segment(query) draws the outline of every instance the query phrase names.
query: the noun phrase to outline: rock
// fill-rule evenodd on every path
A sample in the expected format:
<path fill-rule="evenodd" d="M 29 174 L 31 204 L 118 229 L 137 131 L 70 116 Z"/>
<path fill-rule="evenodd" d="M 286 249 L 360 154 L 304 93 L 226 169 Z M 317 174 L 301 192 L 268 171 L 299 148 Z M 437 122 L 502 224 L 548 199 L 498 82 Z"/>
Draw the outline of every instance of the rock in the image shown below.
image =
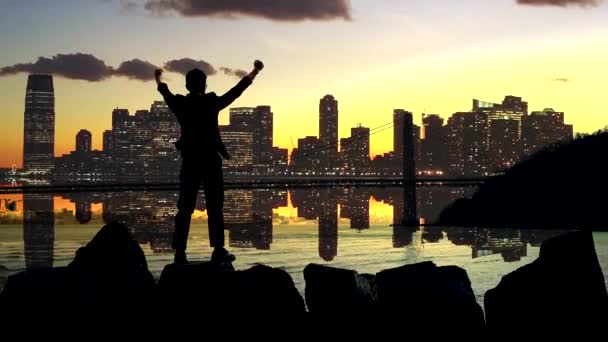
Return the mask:
<path fill-rule="evenodd" d="M 376 300 L 375 289 L 375 275 L 360 275 L 355 271 L 314 264 L 309 264 L 304 270 L 304 276 L 306 283 L 305 293 L 306 301 L 309 310 L 313 315 L 330 316 L 338 314 L 354 315 L 358 315 L 372 311 Z"/>
<path fill-rule="evenodd" d="M 568 233 L 545 241 L 541 246 L 540 255 L 533 263 L 526 265 L 503 277 L 497 287 L 487 292 L 485 296 L 485 305 L 488 329 L 492 332 L 534 332 L 541 333 L 553 331 L 586 331 L 602 328 L 607 318 L 608 300 L 604 277 L 595 252 L 592 233 L 588 231 Z"/>
<path fill-rule="evenodd" d="M 433 262 L 425 262 L 382 271 L 376 277 L 379 310 L 383 318 L 393 322 L 405 322 L 412 327 L 423 328 L 432 328 L 438 326 L 457 329 L 458 333 L 478 333 L 484 330 L 484 317 L 483 312 L 474 295 L 466 271 L 456 266 L 437 267 Z"/>
<path fill-rule="evenodd" d="M 236 315 L 247 318 L 249 322 L 266 320 L 272 317 L 281 319 L 294 318 L 305 314 L 305 305 L 289 274 L 282 270 L 261 265 L 255 266 L 245 271 L 234 271 L 231 265 L 219 265 L 208 262 L 183 265 L 167 265 L 163 271 L 159 283 L 159 289 L 165 305 L 179 311 L 194 307 L 204 308 L 206 313 L 211 313 L 210 321 L 219 320 Z"/>
<path fill-rule="evenodd" d="M 67 322 L 76 327 L 101 327 L 112 322 L 111 328 L 125 327 L 132 329 L 139 320 L 145 321 L 150 307 L 155 285 L 153 278 L 148 269 L 143 251 L 131 237 L 126 227 L 117 223 L 105 225 L 88 244 L 77 251 L 75 259 L 66 267 L 29 270 L 10 276 L 3 292 L 0 296 L 0 302 L 4 312 L 10 312 L 9 324 L 15 326 L 49 326 L 50 330 L 33 330 L 28 332 L 51 334 L 63 331 Z"/>
<path fill-rule="evenodd" d="M 46 268 L 34 269 L 9 276 L 3 291 L 0 295 L 0 305 L 2 314 L 1 321 L 5 323 L 9 322 L 13 323 L 20 322 L 42 322 L 51 318 L 59 311 L 68 306 L 73 306 L 73 297 L 69 288 L 71 278 L 68 273 L 68 269 L 64 267 L 59 267 L 55 268 Z M 5 326 L 9 327 L 10 323 Z"/>
<path fill-rule="evenodd" d="M 161 297 L 161 303 L 169 312 L 178 311 L 188 311 L 188 307 L 203 308 L 210 312 L 218 311 L 225 307 L 225 299 L 229 273 L 235 273 L 234 269 L 231 264 L 224 264 L 220 265 L 209 262 L 201 262 L 203 263 L 174 264 L 166 265 L 161 274 L 158 285 L 159 293 Z"/>
<path fill-rule="evenodd" d="M 291 316 L 304 314 L 306 311 L 304 301 L 297 289 L 290 275 L 284 270 L 261 265 L 257 265 L 247 270 L 236 272 L 237 280 L 232 290 L 241 295 L 237 302 L 251 307 L 253 311 L 268 312 L 274 316 L 280 316 L 284 315 Z"/>
<path fill-rule="evenodd" d="M 154 280 L 148 269 L 146 258 L 141 248 L 131 236 L 126 226 L 115 221 L 103 227 L 87 245 L 77 250 L 75 258 L 68 266 L 74 272 L 98 277 L 108 285 L 112 284 L 122 288 L 132 288 L 137 289 L 154 287 Z"/>

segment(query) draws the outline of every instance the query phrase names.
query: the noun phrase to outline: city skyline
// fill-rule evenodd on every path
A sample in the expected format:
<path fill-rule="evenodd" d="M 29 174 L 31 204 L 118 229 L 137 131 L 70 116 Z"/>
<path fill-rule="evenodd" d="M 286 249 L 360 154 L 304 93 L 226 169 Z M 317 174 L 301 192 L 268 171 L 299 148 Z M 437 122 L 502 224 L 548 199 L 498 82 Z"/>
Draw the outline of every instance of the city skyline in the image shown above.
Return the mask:
<path fill-rule="evenodd" d="M 318 114 L 319 126 L 316 136 L 319 140 L 321 146 L 335 146 L 338 153 L 341 149 L 343 139 L 346 143 L 352 135 L 352 129 L 361 127 L 363 123 L 359 123 L 349 128 L 351 131 L 351 136 L 343 136 L 339 135 L 340 127 L 338 120 L 338 101 L 332 94 L 328 94 L 319 99 L 319 110 Z M 393 122 L 402 120 L 395 119 L 398 112 L 407 113 L 411 113 L 413 116 L 415 128 L 414 136 L 417 141 L 422 138 L 421 142 L 425 139 L 423 137 L 424 131 L 420 126 L 425 126 L 424 117 L 437 117 L 443 121 L 447 122 L 449 118 L 455 114 L 462 113 L 468 113 L 485 110 L 484 106 L 489 106 L 490 110 L 494 103 L 481 101 L 477 99 L 473 99 L 473 107 L 468 111 L 458 111 L 448 115 L 444 114 L 430 114 L 423 112 L 418 115 L 406 109 L 393 109 Z M 402 151 L 394 146 L 399 146 L 398 142 L 400 138 L 401 125 L 395 123 L 392 130 L 393 135 L 392 140 L 392 144 L 387 149 L 375 154 L 373 144 L 369 143 L 370 157 L 372 159 L 377 156 L 381 156 L 389 152 L 394 152 L 397 156 L 401 155 Z M 258 108 L 262 110 L 269 110 L 273 105 L 256 105 L 251 107 L 233 106 L 228 108 L 228 119 L 220 123 L 220 127 L 226 127 L 231 124 L 232 112 L 233 110 Z M 101 140 L 86 127 L 78 129 L 74 134 L 80 134 L 83 130 L 92 136 L 90 144 L 90 150 L 103 151 L 104 144 L 108 142 L 102 139 L 101 144 L 95 144 L 94 141 Z M 59 152 L 55 149 L 54 156 L 59 157 L 69 153 L 78 149 L 77 142 L 66 147 L 66 150 Z M 287 149 L 290 156 L 297 144 L 293 145 L 294 136 L 290 135 L 289 146 L 277 146 L 275 143 L 274 147 Z M 325 101 L 335 101 L 335 107 L 330 109 L 336 113 L 328 113 L 324 106 Z M 9 165 L 0 165 L 0 168 L 8 168 L 13 166 L 22 167 L 23 163 L 14 163 Z M 329 150 L 330 155 L 321 157 L 322 159 L 331 160 L 338 157 Z M 119 110 L 128 113 L 133 112 L 128 109 L 120 107 L 115 107 L 112 112 Z M 330 142 L 326 137 L 324 141 L 320 138 L 323 134 L 327 135 L 332 133 L 333 137 Z M 521 97 L 507 95 L 504 101 L 509 101 L 509 99 L 521 99 Z M 98 135 L 102 137 L 109 132 L 106 126 Z M 553 108 L 546 107 L 542 110 L 535 111 L 535 113 L 544 112 L 548 110 L 553 112 Z M 148 110 L 139 108 L 135 110 L 133 116 L 139 112 L 141 113 Z M 270 122 L 270 132 L 274 132 L 273 122 Z M 528 103 L 525 101 L 525 113 L 528 114 Z M 158 103 L 164 106 L 164 102 L 155 100 L 154 104 Z M 564 113 L 560 111 L 562 122 L 564 119 Z M 26 103 L 29 101 L 27 97 L 28 92 L 26 88 Z M 388 125 L 387 121 L 378 127 Z M 391 132 L 387 132 L 383 134 L 384 138 Z M 259 148 L 255 143 L 252 148 Z M 418 117 L 423 118 L 418 121 L 415 119 Z M 51 76 L 51 89 L 53 80 Z M 47 76 L 45 75 L 32 75 L 35 76 Z M 266 151 L 268 156 L 271 151 Z M 294 139 L 300 139 L 297 135 Z M 521 136 L 521 126 L 519 129 Z M 268 142 L 262 144 L 266 146 Z M 25 112 L 27 115 L 27 106 Z M 267 150 L 269 147 L 263 147 Z M 363 126 L 363 128 L 371 128 Z M 272 134 L 273 138 L 274 141 L 274 134 Z M 258 141 L 254 139 L 251 141 Z"/>
<path fill-rule="evenodd" d="M 473 99 L 471 111 L 454 113 L 446 122 L 437 114 L 422 114 L 422 126 L 415 125 L 413 113 L 403 109 L 393 109 L 393 122 L 371 129 L 359 123 L 351 129 L 350 137 L 339 139 L 339 101 L 329 93 L 319 100 L 319 135 L 298 138 L 291 151 L 274 145 L 274 114 L 271 106 L 243 107 L 230 107 L 228 124 L 219 126 L 223 141 L 232 157 L 223 164 L 227 177 L 260 176 L 402 176 L 408 181 L 420 176 L 475 177 L 490 176 L 504 171 L 537 152 L 556 143 L 570 141 L 573 137 L 573 126 L 565 123 L 565 114 L 548 108 L 530 113 L 528 103 L 520 97 L 507 95 L 500 104 Z M 163 101 L 154 101 L 148 110 L 138 110 L 131 116 L 128 109 L 115 108 L 112 112 L 112 127 L 103 132 L 103 150 L 92 150 L 92 132 L 81 128 L 75 136 L 75 148 L 68 153 L 53 158 L 52 151 L 55 139 L 53 76 L 30 74 L 25 97 L 27 108 L 24 114 L 24 159 L 28 163 L 18 174 L 13 174 L 12 182 L 21 177 L 59 184 L 107 181 L 157 181 L 176 178 L 180 157 L 174 145 L 181 135 L 178 121 Z M 391 151 L 380 156 L 372 157 L 370 153 L 370 137 L 389 129 L 393 130 L 393 147 Z"/>
<path fill-rule="evenodd" d="M 123 62 L 138 59 L 159 65 L 184 58 L 209 61 L 217 72 L 210 80 L 210 90 L 221 92 L 235 83 L 234 70 L 248 68 L 255 57 L 264 60 L 268 68 L 236 106 L 272 105 L 275 116 L 275 145 L 291 149 L 290 137 L 309 136 L 318 133 L 317 100 L 328 93 L 340 100 L 339 138 L 348 137 L 350 128 L 361 122 L 368 127 L 376 127 L 390 121 L 390 114 L 395 107 L 413 111 L 416 124 L 421 125 L 420 113 L 438 113 L 446 120 L 452 113 L 469 109 L 469 99 L 476 97 L 496 102 L 505 94 L 523 96 L 534 109 L 552 108 L 568 114 L 568 121 L 579 132 L 589 133 L 605 126 L 605 112 L 597 104 L 602 98 L 603 81 L 608 76 L 604 65 L 608 52 L 606 19 L 608 6 L 524 6 L 510 0 L 492 2 L 472 0 L 459 4 L 447 1 L 423 3 L 383 1 L 373 3 L 354 0 L 342 12 L 319 17 L 309 13 L 277 18 L 256 12 L 227 20 L 203 13 L 187 18 L 175 12 L 155 17 L 140 7 L 126 12 L 117 1 L 85 1 L 74 7 L 69 1 L 35 2 L 23 7 L 18 1 L 0 4 L 0 30 L 5 53 L 0 59 L 0 100 L 3 104 L 3 127 L 0 131 L 0 167 L 20 166 L 22 133 L 23 93 L 26 76 L 17 70 L 30 70 L 38 58 L 80 53 L 93 55 L 115 69 L 115 74 L 129 75 Z M 100 81 L 76 80 L 58 76 L 55 80 L 57 138 L 54 155 L 66 154 L 73 146 L 73 136 L 82 127 L 92 132 L 94 149 L 101 149 L 103 132 L 109 125 L 108 112 L 117 107 L 136 110 L 158 99 L 153 83 L 103 73 Z M 391 150 L 391 132 L 371 137 L 371 153 L 377 155 Z M 169 72 L 166 78 L 171 87 L 183 92 L 183 77 L 178 73 Z M 184 41 L 205 41 L 205 49 L 188 45 Z M 224 124 L 229 116 L 227 111 L 220 116 Z M 171 39 L 176 35 L 184 39 Z"/>

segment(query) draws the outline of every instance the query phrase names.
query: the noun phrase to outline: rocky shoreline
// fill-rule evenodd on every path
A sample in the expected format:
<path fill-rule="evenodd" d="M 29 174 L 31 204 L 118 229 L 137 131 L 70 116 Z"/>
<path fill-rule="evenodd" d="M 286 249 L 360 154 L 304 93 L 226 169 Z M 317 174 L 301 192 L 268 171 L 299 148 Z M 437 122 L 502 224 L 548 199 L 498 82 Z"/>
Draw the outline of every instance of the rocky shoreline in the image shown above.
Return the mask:
<path fill-rule="evenodd" d="M 170 264 L 165 267 L 158 282 L 153 279 L 142 250 L 130 235 L 126 226 L 113 222 L 103 227 L 89 243 L 77 251 L 74 260 L 66 267 L 30 270 L 10 276 L 0 297 L 0 321 L 4 327 L 1 332 L 17 335 L 59 333 L 70 326 L 86 329 L 119 328 L 141 333 L 142 326 L 192 329 L 231 326 L 238 329 L 231 333 L 245 333 L 244 326 L 254 330 L 271 323 L 283 329 L 308 327 L 307 332 L 329 330 L 342 334 L 367 331 L 399 332 L 397 326 L 420 331 L 435 331 L 455 336 L 481 336 L 529 331 L 540 333 L 544 331 L 591 329 L 598 327 L 607 319 L 608 296 L 590 231 L 572 232 L 544 241 L 538 259 L 504 276 L 499 284 L 485 294 L 485 314 L 475 297 L 466 270 L 455 266 L 437 266 L 430 261 L 384 270 L 376 274 L 359 274 L 355 271 L 314 264 L 310 264 L 303 271 L 306 284 L 304 299 L 298 292 L 290 275 L 282 269 L 259 265 L 243 270 L 235 270 L 230 264 L 194 263 L 183 265 Z M 45 329 L 24 329 L 16 327 L 45 327 Z"/>

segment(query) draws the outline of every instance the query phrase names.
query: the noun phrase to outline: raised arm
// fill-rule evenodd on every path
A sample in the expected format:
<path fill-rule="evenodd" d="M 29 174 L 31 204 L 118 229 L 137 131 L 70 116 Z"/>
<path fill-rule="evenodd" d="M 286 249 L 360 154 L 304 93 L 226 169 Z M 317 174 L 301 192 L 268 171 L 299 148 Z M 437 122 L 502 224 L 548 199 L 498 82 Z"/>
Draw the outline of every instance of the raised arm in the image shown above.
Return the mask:
<path fill-rule="evenodd" d="M 221 110 L 225 108 L 235 101 L 239 97 L 240 97 L 245 90 L 250 86 L 257 75 L 264 67 L 263 63 L 257 59 L 254 63 L 254 68 L 249 75 L 245 76 L 239 83 L 218 99 L 218 109 Z"/>
<path fill-rule="evenodd" d="M 162 70 L 158 69 L 155 72 L 155 78 L 157 85 L 157 89 L 163 97 L 165 102 L 169 108 L 174 114 L 177 113 L 177 103 L 175 95 L 170 91 L 167 84 L 161 81 Z"/>

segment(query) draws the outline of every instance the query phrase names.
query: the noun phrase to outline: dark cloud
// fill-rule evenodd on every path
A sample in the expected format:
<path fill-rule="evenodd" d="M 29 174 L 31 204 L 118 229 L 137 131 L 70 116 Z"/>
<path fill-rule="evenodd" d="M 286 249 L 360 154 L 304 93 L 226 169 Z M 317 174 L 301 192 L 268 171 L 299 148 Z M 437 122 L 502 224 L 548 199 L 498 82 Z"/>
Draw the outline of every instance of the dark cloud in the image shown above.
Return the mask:
<path fill-rule="evenodd" d="M 553 6 L 566 7 L 570 6 L 591 7 L 599 6 L 602 0 L 517 0 L 517 3 L 522 5 L 543 6 Z"/>
<path fill-rule="evenodd" d="M 100 81 L 111 76 L 113 72 L 112 68 L 106 65 L 105 62 L 90 54 L 76 53 L 74 54 L 59 54 L 50 58 L 43 57 L 39 57 L 37 61 L 33 63 L 20 63 L 0 68 L 0 76 L 10 75 L 20 73 L 29 73 L 52 74 L 71 79 L 92 81 Z"/>
<path fill-rule="evenodd" d="M 127 78 L 136 80 L 145 81 L 154 80 L 154 71 L 160 67 L 158 67 L 146 61 L 138 59 L 134 59 L 120 63 L 118 68 L 114 70 L 114 75 L 127 77 Z"/>
<path fill-rule="evenodd" d="M 106 65 L 105 62 L 90 54 L 75 53 L 73 54 L 59 54 L 49 58 L 40 56 L 35 63 L 20 63 L 0 68 L 0 77 L 22 73 L 50 74 L 71 79 L 82 80 L 93 82 L 104 80 L 113 76 L 118 77 L 126 77 L 133 80 L 149 81 L 154 79 L 154 71 L 160 67 L 138 58 L 122 62 L 117 68 Z M 167 61 L 163 67 L 168 71 L 184 74 L 194 68 L 202 69 L 209 77 L 218 73 L 214 66 L 207 62 L 190 58 L 183 58 Z M 221 67 L 220 71 L 226 75 L 241 78 L 249 74 L 244 70 Z"/>
<path fill-rule="evenodd" d="M 165 63 L 164 67 L 167 71 L 176 72 L 185 75 L 189 71 L 195 68 L 197 68 L 205 72 L 206 76 L 211 76 L 217 73 L 217 70 L 210 64 L 202 60 L 196 60 L 189 58 L 178 59 L 169 61 Z"/>
<path fill-rule="evenodd" d="M 248 75 L 249 74 L 247 71 L 240 69 L 233 69 L 225 67 L 220 67 L 220 69 L 225 75 L 239 77 L 237 78 L 242 78 Z"/>
<path fill-rule="evenodd" d="M 561 78 L 557 78 L 549 79 L 549 81 L 556 82 L 558 82 L 567 83 L 572 81 L 572 79 L 560 77 Z"/>
<path fill-rule="evenodd" d="M 222 17 L 233 18 L 243 16 L 255 17 L 278 21 L 294 21 L 315 20 L 319 21 L 340 19 L 351 20 L 351 7 L 350 0 L 225 0 L 145 0 L 144 8 L 151 13 L 158 14 L 175 13 L 188 17 Z"/>

